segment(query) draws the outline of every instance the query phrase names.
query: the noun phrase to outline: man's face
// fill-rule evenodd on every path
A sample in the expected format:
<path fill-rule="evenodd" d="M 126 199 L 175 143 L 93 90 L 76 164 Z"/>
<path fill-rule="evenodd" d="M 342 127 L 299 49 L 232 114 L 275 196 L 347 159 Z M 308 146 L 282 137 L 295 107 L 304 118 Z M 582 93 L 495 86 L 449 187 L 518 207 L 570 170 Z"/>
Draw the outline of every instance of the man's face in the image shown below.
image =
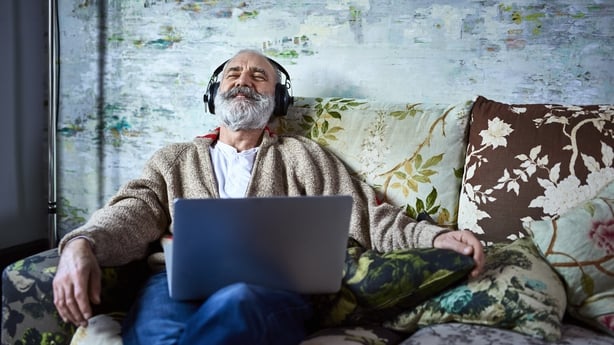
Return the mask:
<path fill-rule="evenodd" d="M 235 87 L 240 86 L 246 86 L 254 90 L 258 93 L 264 95 L 274 95 L 277 79 L 277 75 L 275 70 L 265 57 L 251 53 L 243 53 L 229 61 L 224 69 L 220 86 L 219 91 L 226 92 Z"/>
<path fill-rule="evenodd" d="M 214 100 L 216 112 L 221 124 L 235 131 L 243 129 L 258 129 L 266 126 L 275 106 L 275 85 L 277 81 L 276 72 L 267 59 L 259 55 L 251 53 L 245 53 L 237 56 L 228 62 L 224 70 L 217 95 Z"/>

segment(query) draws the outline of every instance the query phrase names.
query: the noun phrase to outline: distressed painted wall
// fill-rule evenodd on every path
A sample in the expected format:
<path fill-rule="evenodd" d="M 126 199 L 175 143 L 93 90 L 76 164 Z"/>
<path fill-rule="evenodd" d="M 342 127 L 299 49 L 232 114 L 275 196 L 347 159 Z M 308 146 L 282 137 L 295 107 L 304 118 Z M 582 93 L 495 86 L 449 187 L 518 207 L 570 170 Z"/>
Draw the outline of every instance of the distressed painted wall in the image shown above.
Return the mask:
<path fill-rule="evenodd" d="M 211 0 L 191 1 L 115 0 L 106 1 L 60 0 L 60 157 L 60 230 L 65 233 L 84 219 L 128 179 L 137 175 L 146 157 L 165 143 L 190 139 L 215 125 L 213 117 L 205 113 L 202 96 L 213 69 L 242 47 L 260 49 L 284 65 L 292 77 L 294 96 L 335 96 L 378 99 L 394 102 L 427 102 L 454 103 L 480 94 L 503 102 L 614 103 L 614 1 L 609 0 L 431 1 L 370 0 L 250 1 Z"/>

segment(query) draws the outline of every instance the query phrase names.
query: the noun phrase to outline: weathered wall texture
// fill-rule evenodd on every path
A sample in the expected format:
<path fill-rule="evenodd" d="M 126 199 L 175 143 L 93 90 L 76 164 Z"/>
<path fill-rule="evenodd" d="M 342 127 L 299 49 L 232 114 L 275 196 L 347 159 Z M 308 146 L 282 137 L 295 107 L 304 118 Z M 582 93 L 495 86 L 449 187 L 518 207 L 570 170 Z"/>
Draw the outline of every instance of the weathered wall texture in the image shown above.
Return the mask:
<path fill-rule="evenodd" d="M 202 97 L 212 70 L 240 48 L 260 49 L 284 65 L 292 77 L 294 96 L 335 96 L 376 99 L 394 102 L 428 102 L 453 103 L 479 95 L 505 102 L 542 103 L 612 103 L 614 99 L 614 2 L 609 0 L 553 1 L 540 0 L 498 1 L 483 0 L 411 1 L 390 0 L 232 1 L 212 0 L 190 1 L 104 1 L 60 0 L 60 162 L 61 228 L 66 232 L 104 201 L 128 178 L 136 176 L 149 153 L 167 142 L 190 139 L 215 125 L 213 117 L 205 113 Z"/>

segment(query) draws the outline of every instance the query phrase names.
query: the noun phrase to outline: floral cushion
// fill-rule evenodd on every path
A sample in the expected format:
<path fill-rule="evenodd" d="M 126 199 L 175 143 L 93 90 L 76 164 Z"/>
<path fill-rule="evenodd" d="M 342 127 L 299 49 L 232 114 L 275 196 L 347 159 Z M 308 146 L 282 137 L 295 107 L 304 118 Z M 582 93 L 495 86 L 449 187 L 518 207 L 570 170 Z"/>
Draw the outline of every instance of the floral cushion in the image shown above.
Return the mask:
<path fill-rule="evenodd" d="M 551 341 L 561 339 L 561 324 L 566 305 L 565 289 L 558 276 L 543 258 L 533 242 L 528 238 L 522 238 L 508 244 L 500 243 L 486 248 L 486 259 L 485 270 L 478 278 L 470 279 L 464 283 L 443 292 L 412 309 L 385 323 L 385 326 L 397 331 L 413 332 L 418 328 L 440 323 L 455 322 L 484 325 L 511 330 Z"/>
<path fill-rule="evenodd" d="M 73 336 L 70 345 L 122 345 L 123 341 L 121 335 L 121 323 L 126 314 L 113 313 L 115 314 L 100 314 L 88 319 L 88 327 L 79 327 Z"/>
<path fill-rule="evenodd" d="M 335 294 L 315 295 L 313 298 L 318 314 L 317 318 L 323 327 L 373 324 L 380 325 L 382 320 L 388 319 L 403 311 L 411 308 L 442 291 L 466 277 L 474 266 L 474 260 L 470 257 L 447 249 L 427 248 L 408 249 L 384 253 L 364 249 L 354 243 L 348 249 L 345 262 L 341 291 Z"/>
<path fill-rule="evenodd" d="M 473 99 L 453 104 L 401 103 L 386 103 L 363 99 L 339 98 L 298 98 L 287 116 L 278 118 L 271 127 L 280 134 L 289 133 L 304 135 L 320 143 L 341 159 L 356 176 L 375 188 L 383 200 L 405 208 L 410 216 L 415 217 L 422 212 L 430 213 L 438 224 L 456 226 L 458 202 L 466 142 L 466 136 L 469 114 Z"/>
<path fill-rule="evenodd" d="M 567 106 L 543 104 L 504 104 L 479 96 L 471 111 L 471 123 L 465 162 L 464 182 L 459 202 L 459 227 L 474 231 L 487 244 L 510 240 L 527 235 L 521 222 L 546 216 L 553 217 L 596 195 L 614 174 L 613 158 L 614 136 L 614 105 Z"/>
<path fill-rule="evenodd" d="M 579 205 L 556 218 L 551 219 L 525 222 L 525 227 L 532 235 L 534 240 L 546 258 L 565 281 L 567 290 L 568 310 L 571 315 L 614 336 L 614 182 L 612 182 L 594 198 Z"/>

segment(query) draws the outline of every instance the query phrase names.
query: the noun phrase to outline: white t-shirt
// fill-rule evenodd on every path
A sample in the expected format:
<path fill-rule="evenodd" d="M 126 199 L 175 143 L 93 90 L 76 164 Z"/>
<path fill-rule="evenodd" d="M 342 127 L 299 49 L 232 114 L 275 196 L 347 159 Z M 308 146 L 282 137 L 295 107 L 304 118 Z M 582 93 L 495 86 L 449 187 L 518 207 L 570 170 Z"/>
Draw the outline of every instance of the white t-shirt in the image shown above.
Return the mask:
<path fill-rule="evenodd" d="M 218 140 L 214 146 L 210 146 L 210 153 L 215 174 L 218 183 L 219 193 L 221 198 L 241 198 L 245 196 L 246 190 L 249 183 L 254 162 L 258 147 L 239 152 L 233 147 Z"/>

